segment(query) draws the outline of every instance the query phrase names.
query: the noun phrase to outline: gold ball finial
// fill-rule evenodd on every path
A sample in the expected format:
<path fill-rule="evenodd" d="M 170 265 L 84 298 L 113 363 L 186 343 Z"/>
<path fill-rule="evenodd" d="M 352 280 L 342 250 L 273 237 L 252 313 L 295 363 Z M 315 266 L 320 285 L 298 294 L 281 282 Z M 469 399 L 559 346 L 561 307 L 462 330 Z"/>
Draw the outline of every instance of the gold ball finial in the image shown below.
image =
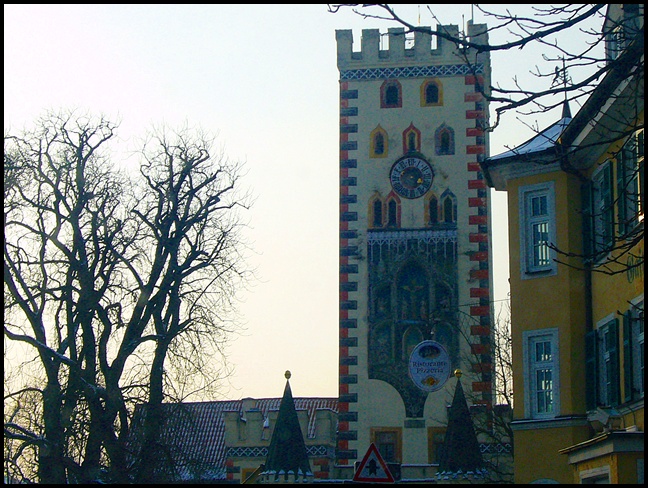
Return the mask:
<path fill-rule="evenodd" d="M 288 370 L 286 370 L 285 375 L 284 375 L 286 379 L 290 379 L 291 377 L 291 372 Z"/>
<path fill-rule="evenodd" d="M 455 377 L 459 378 L 457 379 L 461 378 L 462 374 L 463 374 L 461 370 L 459 369 L 455 369 L 454 372 Z"/>

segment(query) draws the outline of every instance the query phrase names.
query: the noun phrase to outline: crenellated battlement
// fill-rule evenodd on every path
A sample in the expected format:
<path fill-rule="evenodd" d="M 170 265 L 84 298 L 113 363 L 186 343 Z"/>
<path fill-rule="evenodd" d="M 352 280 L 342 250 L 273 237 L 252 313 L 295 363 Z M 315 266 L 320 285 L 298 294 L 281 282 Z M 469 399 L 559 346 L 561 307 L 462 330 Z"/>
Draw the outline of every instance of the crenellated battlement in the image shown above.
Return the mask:
<path fill-rule="evenodd" d="M 388 29 L 387 35 L 388 41 L 388 49 L 381 49 L 381 33 L 379 29 L 363 29 L 361 39 L 361 51 L 353 51 L 353 30 L 336 30 L 338 68 L 342 69 L 363 66 L 379 66 L 396 63 L 405 65 L 422 63 L 457 62 L 455 44 L 442 38 L 434 36 L 431 27 L 425 25 L 421 31 L 414 32 L 413 46 L 406 47 L 405 29 L 400 27 Z M 467 27 L 467 37 L 471 42 L 488 43 L 487 24 L 474 24 L 469 21 Z M 459 29 L 458 25 L 438 25 L 436 32 L 443 32 L 454 37 L 459 37 Z M 433 39 L 437 43 L 433 47 Z"/>

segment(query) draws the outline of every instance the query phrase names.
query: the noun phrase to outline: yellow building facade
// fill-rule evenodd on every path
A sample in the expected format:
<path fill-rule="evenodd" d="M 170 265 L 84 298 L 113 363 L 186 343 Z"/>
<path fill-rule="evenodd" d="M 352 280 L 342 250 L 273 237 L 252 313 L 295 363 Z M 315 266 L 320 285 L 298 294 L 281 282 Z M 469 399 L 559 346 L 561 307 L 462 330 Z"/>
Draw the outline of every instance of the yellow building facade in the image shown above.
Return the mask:
<path fill-rule="evenodd" d="M 609 5 L 604 30 L 607 36 L 609 71 L 573 119 L 566 102 L 561 120 L 518 148 L 485 161 L 482 166 L 490 186 L 508 193 L 509 217 L 510 274 L 515 403 L 513 421 L 516 483 L 548 482 L 569 483 L 643 483 L 644 376 L 643 173 L 644 144 L 643 73 L 643 5 Z"/>

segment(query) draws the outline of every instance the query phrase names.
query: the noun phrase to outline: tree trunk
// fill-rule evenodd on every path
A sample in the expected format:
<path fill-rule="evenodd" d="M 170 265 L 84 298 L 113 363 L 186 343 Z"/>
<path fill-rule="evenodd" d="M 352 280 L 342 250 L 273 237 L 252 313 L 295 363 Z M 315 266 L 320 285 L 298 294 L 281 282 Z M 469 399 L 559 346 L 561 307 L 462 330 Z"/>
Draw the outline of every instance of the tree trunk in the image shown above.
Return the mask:
<path fill-rule="evenodd" d="M 43 415 L 45 438 L 45 442 L 40 444 L 38 464 L 39 482 L 43 484 L 66 484 L 67 480 L 65 468 L 64 443 L 64 437 L 63 428 L 60 415 L 61 411 L 61 389 L 56 378 L 56 372 L 52 372 L 48 371 L 48 376 L 54 375 L 54 379 L 50 379 L 47 385 L 43 391 Z"/>
<path fill-rule="evenodd" d="M 161 427 L 165 419 L 162 411 L 164 363 L 169 345 L 167 339 L 161 339 L 157 345 L 151 369 L 149 399 L 144 420 L 144 430 L 143 442 L 140 449 L 135 483 L 150 483 L 158 481 L 173 481 L 169 480 L 157 480 L 161 473 L 156 472 L 156 468 L 163 468 L 165 474 L 173 469 L 172 460 L 167 458 L 167 454 L 160 442 Z"/>

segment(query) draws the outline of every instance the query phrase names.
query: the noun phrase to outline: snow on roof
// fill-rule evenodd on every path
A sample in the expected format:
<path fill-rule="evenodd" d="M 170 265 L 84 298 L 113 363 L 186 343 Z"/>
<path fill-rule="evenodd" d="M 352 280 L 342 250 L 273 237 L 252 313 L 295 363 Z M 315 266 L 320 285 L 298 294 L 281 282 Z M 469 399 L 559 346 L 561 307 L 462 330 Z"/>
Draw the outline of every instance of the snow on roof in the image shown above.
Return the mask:
<path fill-rule="evenodd" d="M 571 120 L 571 117 L 565 117 L 563 118 L 518 147 L 489 158 L 490 161 L 495 161 L 517 156 L 526 155 L 542 152 L 555 146 L 558 139 Z"/>

